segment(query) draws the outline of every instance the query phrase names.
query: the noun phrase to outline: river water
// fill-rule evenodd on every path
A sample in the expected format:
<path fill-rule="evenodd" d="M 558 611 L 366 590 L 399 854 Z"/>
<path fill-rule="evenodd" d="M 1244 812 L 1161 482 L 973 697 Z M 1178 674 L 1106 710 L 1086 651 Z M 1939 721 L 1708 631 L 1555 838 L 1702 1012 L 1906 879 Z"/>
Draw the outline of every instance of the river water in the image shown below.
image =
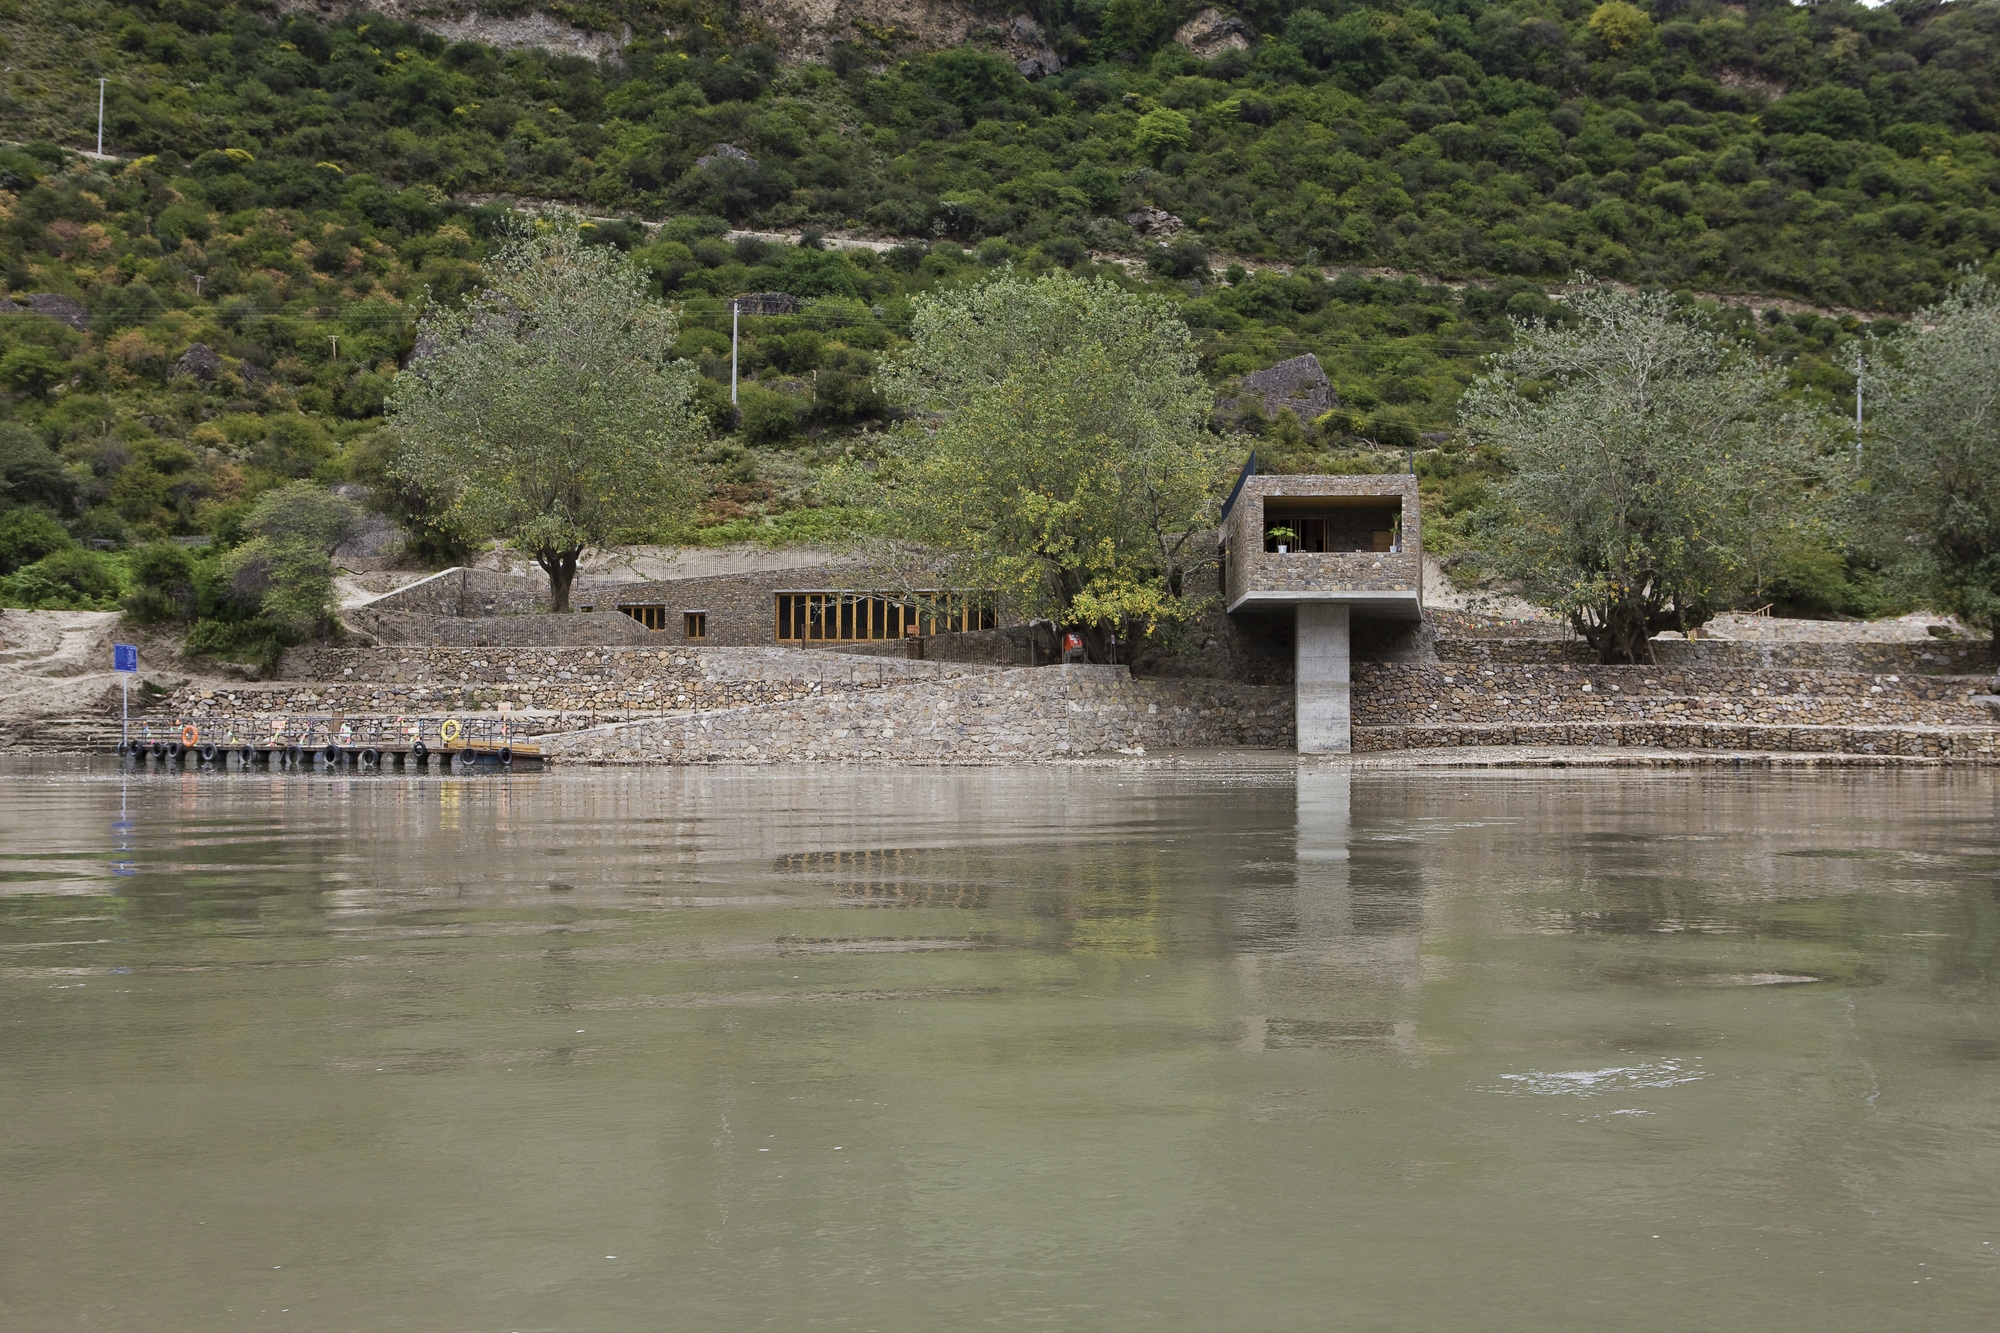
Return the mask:
<path fill-rule="evenodd" d="M 1462 773 L 861 768 L 606 770 L 486 777 L 135 774 L 100 762 L 16 759 L 0 775 L 0 1328 L 19 1330 L 1390 1330 L 1987 1329 L 2000 1306 L 2000 779 L 1971 773 Z"/>

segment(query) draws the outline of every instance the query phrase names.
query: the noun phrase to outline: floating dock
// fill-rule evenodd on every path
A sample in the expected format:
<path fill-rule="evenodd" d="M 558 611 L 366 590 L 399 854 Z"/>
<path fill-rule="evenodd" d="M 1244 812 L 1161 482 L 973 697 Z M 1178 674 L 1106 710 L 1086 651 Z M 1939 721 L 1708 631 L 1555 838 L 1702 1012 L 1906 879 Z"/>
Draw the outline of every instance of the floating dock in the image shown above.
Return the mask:
<path fill-rule="evenodd" d="M 119 757 L 133 761 L 249 769 L 262 765 L 272 770 L 323 768 L 434 770 L 439 772 L 483 768 L 515 771 L 541 768 L 542 750 L 506 718 L 354 718 L 333 716 L 280 718 L 188 717 L 163 724 L 143 723 L 114 747 Z"/>

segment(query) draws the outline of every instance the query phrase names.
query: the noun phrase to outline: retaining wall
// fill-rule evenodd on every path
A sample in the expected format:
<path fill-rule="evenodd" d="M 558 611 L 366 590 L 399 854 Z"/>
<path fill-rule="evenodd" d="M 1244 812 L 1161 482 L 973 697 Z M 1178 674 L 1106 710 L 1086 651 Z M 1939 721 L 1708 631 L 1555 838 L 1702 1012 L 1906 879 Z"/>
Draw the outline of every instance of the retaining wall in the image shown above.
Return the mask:
<path fill-rule="evenodd" d="M 1355 665 L 1353 698 L 1357 725 L 1465 722 L 1486 724 L 1618 721 L 1706 721 L 1828 725 L 1908 722 L 1932 725 L 1986 725 L 1994 719 L 1985 707 L 1969 701 L 1990 683 L 1983 677 L 1719 667 L 1609 667 L 1568 663 L 1534 666 L 1438 665 L 1371 663 Z"/>
<path fill-rule="evenodd" d="M 464 648 L 383 646 L 363 648 L 311 648 L 286 653 L 283 673 L 301 681 L 218 690 L 181 689 L 159 711 L 217 713 L 234 707 L 248 713 L 402 713 L 494 708 L 503 703 L 523 712 L 593 715 L 732 707 L 992 671 L 979 665 L 855 657 L 791 649 L 753 648 Z"/>
<path fill-rule="evenodd" d="M 341 617 L 348 627 L 387 645 L 466 647 L 502 646 L 553 647 L 652 643 L 657 636 L 633 618 L 617 612 L 561 615 L 545 613 L 466 617 L 417 612 L 381 611 L 365 607 L 344 610 Z"/>
<path fill-rule="evenodd" d="M 2000 762 L 2000 727 L 1864 726 L 1786 726 L 1751 724 L 1602 721 L 1532 724 L 1371 726 L 1354 728 L 1354 750 L 1372 752 L 1435 747 L 1530 746 L 1650 747 L 1667 749 L 1829 754 L 1917 756 L 1983 763 Z"/>
<path fill-rule="evenodd" d="M 501 572 L 456 566 L 365 603 L 366 610 L 408 612 L 450 617 L 518 614 L 548 611 L 546 580 L 531 580 Z"/>
<path fill-rule="evenodd" d="M 1221 682 L 1133 680 L 1123 666 L 1022 669 L 825 696 L 807 705 L 776 705 L 689 717 L 644 720 L 543 738 L 543 755 L 568 762 L 625 763 L 749 762 L 890 759 L 949 762 L 1002 761 L 1183 746 L 1290 747 L 1293 739 L 1289 691 Z"/>
<path fill-rule="evenodd" d="M 1653 640 L 1651 646 L 1657 667 L 1700 667 L 1777 670 L 1822 670 L 1900 674 L 1991 675 L 1996 665 L 1990 641 L 1864 642 L 1761 642 L 1718 640 Z M 1571 664 L 1596 667 L 1594 656 L 1581 640 L 1438 637 L 1435 650 L 1439 661 L 1497 665 Z"/>

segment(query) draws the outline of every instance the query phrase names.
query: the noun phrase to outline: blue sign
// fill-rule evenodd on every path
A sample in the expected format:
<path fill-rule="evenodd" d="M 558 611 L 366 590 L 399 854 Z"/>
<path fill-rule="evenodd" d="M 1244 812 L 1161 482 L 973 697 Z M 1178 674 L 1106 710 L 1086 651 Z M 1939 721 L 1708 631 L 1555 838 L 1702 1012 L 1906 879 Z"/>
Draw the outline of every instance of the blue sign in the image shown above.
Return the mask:
<path fill-rule="evenodd" d="M 134 645 L 114 644 L 114 670 L 120 672 L 135 673 L 139 670 L 138 661 L 138 648 Z"/>

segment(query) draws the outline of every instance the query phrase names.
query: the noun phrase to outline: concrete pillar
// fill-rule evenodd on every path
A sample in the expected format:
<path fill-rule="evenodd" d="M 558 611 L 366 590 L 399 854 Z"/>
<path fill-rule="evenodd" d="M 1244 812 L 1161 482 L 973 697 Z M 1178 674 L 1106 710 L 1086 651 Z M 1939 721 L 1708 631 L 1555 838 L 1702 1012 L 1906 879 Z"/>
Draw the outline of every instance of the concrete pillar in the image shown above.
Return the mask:
<path fill-rule="evenodd" d="M 1350 651 L 1350 611 L 1345 604 L 1307 603 L 1298 605 L 1295 642 L 1295 698 L 1298 752 L 1306 754 L 1345 753 L 1351 750 Z"/>

